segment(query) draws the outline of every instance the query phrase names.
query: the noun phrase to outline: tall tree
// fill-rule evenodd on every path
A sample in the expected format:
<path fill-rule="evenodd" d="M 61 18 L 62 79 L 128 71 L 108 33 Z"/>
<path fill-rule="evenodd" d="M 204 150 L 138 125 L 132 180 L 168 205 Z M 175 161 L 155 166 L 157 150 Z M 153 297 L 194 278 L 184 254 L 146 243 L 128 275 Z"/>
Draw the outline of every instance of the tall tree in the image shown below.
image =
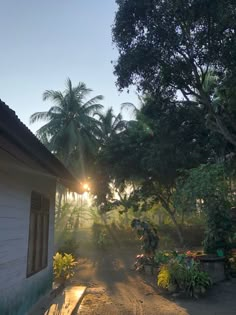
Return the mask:
<path fill-rule="evenodd" d="M 143 91 L 148 91 L 155 95 L 159 94 L 163 98 L 172 100 L 180 97 L 187 103 L 203 107 L 210 127 L 221 135 L 236 148 L 236 141 L 235 114 L 232 118 L 232 106 L 235 110 L 235 98 L 232 92 L 236 76 L 236 5 L 234 0 L 177 0 L 173 1 L 151 0 L 117 0 L 118 8 L 113 29 L 113 38 L 119 50 L 119 58 L 115 66 L 115 72 L 118 77 L 118 86 L 122 89 L 132 84 L 136 85 Z M 204 88 L 209 71 L 214 71 L 218 76 L 217 84 L 221 89 L 226 91 L 225 96 L 221 101 L 221 109 L 214 107 L 213 91 Z"/>
<path fill-rule="evenodd" d="M 99 145 L 99 149 L 97 153 L 95 161 L 93 170 L 94 186 L 94 192 L 97 196 L 97 204 L 101 206 L 103 204 L 105 205 L 108 196 L 112 197 L 111 196 L 110 188 L 110 184 L 113 179 L 110 172 L 109 162 L 105 157 L 109 151 L 110 144 L 114 142 L 114 139 L 126 129 L 127 122 L 123 120 L 121 114 L 115 115 L 111 106 L 105 113 L 99 112 L 94 115 L 98 117 L 98 133 L 97 133 Z"/>
<path fill-rule="evenodd" d="M 184 242 L 178 220 L 178 212 L 175 206 L 173 198 L 173 194 L 175 190 L 176 180 L 181 173 L 181 169 L 190 169 L 208 161 L 213 160 L 219 155 L 224 144 L 222 140 L 217 138 L 206 128 L 202 117 L 203 109 L 199 107 L 191 106 L 177 102 L 173 102 L 170 104 L 156 104 L 157 98 L 148 97 L 144 97 L 142 107 L 138 112 L 136 109 L 137 120 L 129 123 L 124 131 L 118 134 L 104 147 L 99 156 L 101 161 L 106 168 L 106 180 L 113 183 L 119 187 L 121 183 L 129 182 L 136 182 L 136 187 L 126 202 L 135 210 L 142 208 L 142 210 L 147 210 L 151 208 L 153 204 L 161 204 L 168 214 L 176 228 L 180 241 Z M 108 189 L 103 189 L 110 186 L 99 185 L 101 188 L 101 199 L 98 200 L 105 205 L 104 210 L 110 210 L 109 200 L 111 200 L 111 196 Z M 102 172 L 102 178 L 104 179 L 104 172 Z"/>
<path fill-rule="evenodd" d="M 103 98 L 103 96 L 99 95 L 87 100 L 88 95 L 93 91 L 82 82 L 73 87 L 70 79 L 68 79 L 66 83 L 66 88 L 64 92 L 51 90 L 46 90 L 43 94 L 43 101 L 50 100 L 55 104 L 47 111 L 34 113 L 30 118 L 30 123 L 33 123 L 37 121 L 45 121 L 46 123 L 36 133 L 40 140 L 54 153 L 58 156 L 58 157 L 66 166 L 71 168 L 75 171 L 83 171 L 85 166 L 85 159 L 96 153 L 97 143 L 96 137 L 99 130 L 99 126 L 98 122 L 93 116 L 94 113 L 103 108 L 103 106 L 99 103 Z"/>
<path fill-rule="evenodd" d="M 113 107 L 109 107 L 105 113 L 99 112 L 95 114 L 98 118 L 99 121 L 98 126 L 98 137 L 100 145 L 104 145 L 116 134 L 124 130 L 126 123 L 122 118 L 122 114 L 115 115 L 113 112 Z"/>

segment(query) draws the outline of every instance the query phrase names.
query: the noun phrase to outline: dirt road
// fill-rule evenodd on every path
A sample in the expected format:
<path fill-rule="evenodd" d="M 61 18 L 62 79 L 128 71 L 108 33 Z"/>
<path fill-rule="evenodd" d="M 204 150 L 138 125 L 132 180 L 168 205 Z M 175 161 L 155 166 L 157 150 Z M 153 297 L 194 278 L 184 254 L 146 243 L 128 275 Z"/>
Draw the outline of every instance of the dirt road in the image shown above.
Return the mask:
<path fill-rule="evenodd" d="M 178 315 L 236 315 L 236 301 L 235 297 L 236 287 L 236 281 L 228 282 L 222 284 L 212 289 L 212 292 L 205 298 L 198 300 L 177 299 L 171 296 L 162 296 L 154 286 L 150 285 L 151 278 L 145 277 L 131 270 L 131 268 L 135 255 L 135 249 L 119 248 L 115 246 L 106 251 L 96 250 L 89 250 L 81 248 L 81 257 L 79 260 L 79 268 L 76 281 L 88 286 L 87 294 L 77 313 L 79 315 Z"/>

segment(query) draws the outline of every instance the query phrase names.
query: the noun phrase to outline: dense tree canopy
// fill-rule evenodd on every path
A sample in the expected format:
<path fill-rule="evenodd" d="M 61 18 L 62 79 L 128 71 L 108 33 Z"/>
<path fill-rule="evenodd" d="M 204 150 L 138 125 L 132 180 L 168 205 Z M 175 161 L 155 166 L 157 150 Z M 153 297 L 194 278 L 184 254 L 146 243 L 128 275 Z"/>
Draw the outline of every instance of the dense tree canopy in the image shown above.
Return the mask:
<path fill-rule="evenodd" d="M 184 103 L 172 102 L 170 106 L 157 106 L 157 99 L 146 95 L 143 99 L 141 110 L 136 110 L 136 119 L 127 123 L 125 128 L 122 132 L 114 134 L 99 152 L 97 159 L 97 170 L 99 173 L 99 178 L 97 178 L 97 188 L 96 192 L 99 204 L 103 204 L 103 210 L 108 211 L 116 205 L 121 204 L 122 198 L 119 198 L 119 202 L 115 202 L 112 198 L 112 191 L 115 186 L 118 191 L 128 183 L 135 183 L 134 187 L 128 197 L 126 194 L 124 207 L 128 204 L 134 211 L 142 209 L 146 210 L 151 208 L 153 204 L 160 203 L 170 216 L 175 225 L 178 227 L 176 216 L 177 212 L 173 199 L 177 179 L 181 174 L 183 170 L 194 168 L 203 163 L 214 162 L 219 157 L 224 155 L 225 151 L 225 141 L 220 137 L 216 137 L 211 131 L 206 128 L 202 115 L 204 110 L 200 107 L 190 106 Z M 108 185 L 113 181 L 113 186 Z M 181 238 L 181 232 L 179 231 L 180 240 Z"/>
<path fill-rule="evenodd" d="M 161 95 L 162 99 L 172 100 L 177 98 L 196 106 L 202 106 L 211 129 L 223 135 L 225 139 L 235 147 L 236 143 L 235 116 L 231 114 L 235 112 L 235 99 L 232 89 L 235 83 L 236 69 L 236 6 L 234 0 L 179 0 L 173 1 L 151 0 L 117 0 L 118 8 L 113 29 L 113 38 L 119 50 L 119 58 L 115 66 L 115 72 L 118 77 L 118 86 L 122 89 L 134 83 L 143 92 L 147 91 L 155 95 Z M 217 85 L 224 95 L 221 99 L 220 106 L 215 106 L 213 90 L 205 89 L 209 72 L 213 71 L 217 78 Z"/>

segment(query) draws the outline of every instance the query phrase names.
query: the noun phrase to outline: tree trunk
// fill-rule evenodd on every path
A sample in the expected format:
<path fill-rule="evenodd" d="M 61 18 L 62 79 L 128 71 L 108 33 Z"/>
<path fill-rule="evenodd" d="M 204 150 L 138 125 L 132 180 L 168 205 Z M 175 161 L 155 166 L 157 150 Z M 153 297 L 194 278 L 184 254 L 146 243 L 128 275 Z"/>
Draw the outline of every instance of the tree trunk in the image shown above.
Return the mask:
<path fill-rule="evenodd" d="M 167 202 L 161 195 L 158 195 L 159 199 L 163 207 L 167 212 L 172 220 L 173 224 L 174 223 L 176 230 L 180 243 L 181 246 L 185 245 L 184 244 L 184 240 L 183 236 L 182 231 L 177 221 L 174 213 L 169 206 L 168 200 Z"/>
<path fill-rule="evenodd" d="M 181 228 L 178 223 L 173 212 L 172 211 L 165 203 L 165 205 L 162 203 L 163 206 L 169 215 L 172 220 L 173 224 L 174 223 L 176 230 L 180 243 L 181 246 L 185 245 L 184 244 L 184 239 L 183 234 Z"/>
<path fill-rule="evenodd" d="M 218 115 L 214 110 L 212 104 L 212 102 L 209 97 L 202 88 L 200 89 L 199 90 L 202 101 L 202 104 L 206 106 L 208 110 L 210 115 L 214 118 L 215 121 L 212 123 L 215 125 L 212 129 L 210 125 L 209 128 L 209 129 L 213 130 L 212 131 L 220 133 L 225 139 L 235 147 L 236 147 L 236 137 L 228 128 L 222 120 L 221 116 Z"/>
<path fill-rule="evenodd" d="M 235 135 L 232 134 L 225 125 L 222 121 L 219 115 L 214 114 L 215 121 L 218 128 L 218 133 L 219 133 L 230 143 L 235 147 L 236 147 L 236 140 Z"/>

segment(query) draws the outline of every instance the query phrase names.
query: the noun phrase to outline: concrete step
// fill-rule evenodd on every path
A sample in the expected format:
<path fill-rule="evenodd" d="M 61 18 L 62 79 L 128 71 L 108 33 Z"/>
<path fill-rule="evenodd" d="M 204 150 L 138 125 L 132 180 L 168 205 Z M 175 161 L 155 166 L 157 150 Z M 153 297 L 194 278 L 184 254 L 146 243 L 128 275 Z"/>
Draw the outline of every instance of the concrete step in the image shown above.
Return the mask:
<path fill-rule="evenodd" d="M 79 304 L 80 304 L 85 293 L 86 287 L 84 286 L 68 286 L 62 291 L 53 298 L 48 297 L 45 297 L 35 305 L 31 311 L 28 315 L 71 315 Z"/>
<path fill-rule="evenodd" d="M 54 298 L 50 307 L 44 314 L 45 315 L 71 315 L 75 309 L 76 307 L 81 301 L 85 292 L 86 288 L 87 287 L 79 286 L 71 286 L 66 288 L 65 289 L 65 290 Z"/>

